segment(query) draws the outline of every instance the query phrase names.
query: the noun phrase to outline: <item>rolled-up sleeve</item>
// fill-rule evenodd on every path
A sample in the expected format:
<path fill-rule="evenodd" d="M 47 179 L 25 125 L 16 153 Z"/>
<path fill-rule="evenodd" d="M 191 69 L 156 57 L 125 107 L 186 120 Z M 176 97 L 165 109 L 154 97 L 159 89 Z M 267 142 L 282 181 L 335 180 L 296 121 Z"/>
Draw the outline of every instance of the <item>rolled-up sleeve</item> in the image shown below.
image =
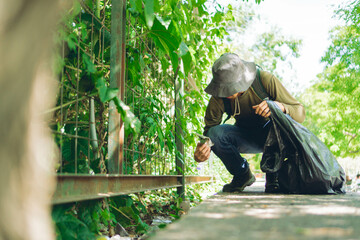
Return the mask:
<path fill-rule="evenodd" d="M 305 119 L 305 109 L 303 105 L 291 95 L 288 91 L 279 80 L 273 75 L 267 72 L 262 72 L 263 74 L 262 79 L 269 79 L 266 81 L 262 81 L 264 85 L 265 88 L 268 92 L 274 99 L 274 100 L 279 102 L 283 104 L 285 108 L 285 113 L 289 115 L 296 121 L 300 123 L 302 123 Z"/>

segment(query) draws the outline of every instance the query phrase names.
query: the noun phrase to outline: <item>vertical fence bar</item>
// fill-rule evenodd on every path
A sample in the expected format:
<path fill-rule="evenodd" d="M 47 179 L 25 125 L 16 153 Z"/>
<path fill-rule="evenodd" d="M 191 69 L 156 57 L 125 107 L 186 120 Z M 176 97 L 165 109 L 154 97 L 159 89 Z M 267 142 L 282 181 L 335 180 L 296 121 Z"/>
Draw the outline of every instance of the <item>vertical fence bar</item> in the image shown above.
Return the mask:
<path fill-rule="evenodd" d="M 61 79 L 60 88 L 61 86 L 60 93 L 60 107 L 61 105 L 60 112 L 60 123 L 61 129 L 60 127 L 60 132 L 62 132 L 64 124 L 63 108 L 63 104 L 64 80 L 64 66 L 62 69 L 61 75 Z M 59 155 L 60 161 L 60 173 L 62 173 L 63 169 L 63 153 L 62 155 L 63 147 L 63 134 L 60 134 L 60 153 L 59 151 L 60 157 Z M 65 44 L 63 40 L 62 45 L 62 59 L 65 63 Z"/>
<path fill-rule="evenodd" d="M 80 48 L 81 44 L 80 39 L 80 34 L 78 34 L 78 41 L 79 45 L 77 49 L 77 67 L 76 72 L 77 70 L 76 79 L 76 109 L 75 128 L 75 174 L 77 173 L 78 169 L 78 132 L 79 128 L 78 124 L 79 114 L 79 92 L 80 72 Z M 81 13 L 80 11 L 79 18 L 79 22 L 81 22 Z M 82 27 L 78 26 L 78 31 L 81 32 L 81 28 Z"/>
<path fill-rule="evenodd" d="M 111 45 L 110 76 L 110 87 L 119 89 L 118 97 L 123 101 L 125 86 L 125 55 L 126 51 L 125 47 L 126 13 L 126 0 L 112 0 L 111 25 Z M 110 101 L 109 110 L 109 125 L 108 148 L 108 159 L 109 157 L 108 167 L 109 173 L 116 173 L 123 174 L 122 164 L 123 160 L 124 128 L 123 123 L 114 103 Z"/>
<path fill-rule="evenodd" d="M 177 76 L 177 73 L 175 73 L 175 135 L 176 151 L 175 155 L 176 157 L 176 170 L 178 175 L 182 175 L 181 180 L 181 184 L 183 185 L 179 187 L 178 186 L 177 191 L 180 197 L 184 199 L 185 185 L 185 180 L 184 173 L 185 169 L 184 160 L 184 145 L 182 141 L 183 137 L 183 131 L 181 125 L 181 117 L 183 114 L 184 110 L 184 104 L 182 96 L 184 95 L 184 83 L 182 79 Z"/>

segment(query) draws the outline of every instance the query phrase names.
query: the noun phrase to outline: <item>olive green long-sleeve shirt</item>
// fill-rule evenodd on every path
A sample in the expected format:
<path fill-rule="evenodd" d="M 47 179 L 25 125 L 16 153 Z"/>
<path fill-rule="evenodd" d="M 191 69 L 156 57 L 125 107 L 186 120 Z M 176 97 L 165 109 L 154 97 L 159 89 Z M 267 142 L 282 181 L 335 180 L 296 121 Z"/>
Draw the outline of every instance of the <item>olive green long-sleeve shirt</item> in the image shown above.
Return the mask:
<path fill-rule="evenodd" d="M 261 70 L 260 75 L 261 80 L 266 91 L 271 97 L 274 100 L 283 104 L 285 108 L 285 113 L 289 115 L 298 122 L 303 122 L 305 118 L 305 111 L 303 105 L 292 96 L 275 76 L 268 72 L 262 71 Z M 251 127 L 262 126 L 266 123 L 267 119 L 255 114 L 255 110 L 252 106 L 260 104 L 263 100 L 257 96 L 253 89 L 249 87 L 242 95 L 238 97 L 240 108 L 240 114 L 235 116 L 236 121 L 235 125 L 245 127 Z M 205 119 L 204 136 L 207 132 L 211 127 L 221 124 L 222 118 L 225 111 L 224 104 L 222 98 L 212 96 L 209 102 L 206 110 Z M 235 104 L 233 99 L 231 103 L 232 112 L 234 112 Z"/>

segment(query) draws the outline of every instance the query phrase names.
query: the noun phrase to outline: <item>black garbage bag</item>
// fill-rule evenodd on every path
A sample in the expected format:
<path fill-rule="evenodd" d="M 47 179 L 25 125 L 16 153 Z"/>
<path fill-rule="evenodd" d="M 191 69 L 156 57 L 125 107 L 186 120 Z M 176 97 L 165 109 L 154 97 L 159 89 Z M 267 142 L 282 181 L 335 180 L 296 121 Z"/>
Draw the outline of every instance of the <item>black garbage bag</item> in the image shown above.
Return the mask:
<path fill-rule="evenodd" d="M 265 144 L 262 159 L 260 164 L 262 172 L 271 173 L 277 173 L 281 192 L 288 193 L 313 194 L 330 194 L 345 193 L 344 185 L 345 181 L 345 175 L 344 171 L 330 151 L 321 140 L 316 137 L 313 133 L 299 123 L 294 120 L 288 115 L 283 113 L 273 101 L 267 101 L 271 112 L 271 126 Z"/>

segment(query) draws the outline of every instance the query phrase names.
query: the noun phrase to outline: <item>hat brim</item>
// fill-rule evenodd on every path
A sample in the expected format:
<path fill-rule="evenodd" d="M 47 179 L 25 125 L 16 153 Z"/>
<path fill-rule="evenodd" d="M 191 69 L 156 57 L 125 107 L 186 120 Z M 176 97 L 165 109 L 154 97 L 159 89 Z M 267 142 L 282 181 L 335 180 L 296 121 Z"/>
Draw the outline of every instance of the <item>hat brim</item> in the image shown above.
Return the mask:
<path fill-rule="evenodd" d="M 246 91 L 252 84 L 256 77 L 256 67 L 255 63 L 251 62 L 247 62 L 242 60 L 242 61 L 244 65 L 244 70 L 242 73 L 234 82 L 226 84 L 222 84 L 217 81 L 213 81 L 215 80 L 213 78 L 207 87 L 206 87 L 204 91 L 209 94 L 216 97 L 228 97 L 240 92 Z"/>

